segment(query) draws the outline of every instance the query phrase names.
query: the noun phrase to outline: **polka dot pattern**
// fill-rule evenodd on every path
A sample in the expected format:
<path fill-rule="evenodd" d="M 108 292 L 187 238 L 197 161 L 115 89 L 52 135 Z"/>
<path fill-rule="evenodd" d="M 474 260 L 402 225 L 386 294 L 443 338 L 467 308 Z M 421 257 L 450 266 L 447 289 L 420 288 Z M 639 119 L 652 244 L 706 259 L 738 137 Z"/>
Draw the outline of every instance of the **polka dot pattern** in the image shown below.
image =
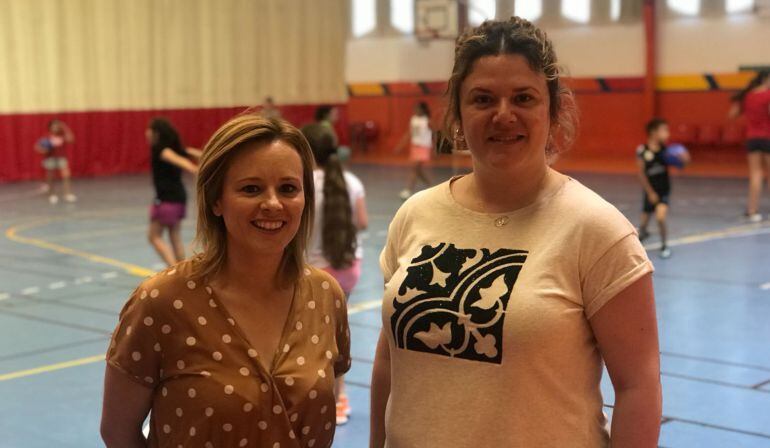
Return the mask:
<path fill-rule="evenodd" d="M 170 437 L 189 437 L 187 445 L 213 448 L 226 437 L 228 446 L 307 447 L 331 445 L 332 428 L 334 419 L 333 382 L 327 379 L 349 362 L 346 319 L 337 307 L 344 308 L 344 297 L 337 297 L 340 291 L 326 273 L 309 268 L 305 273 L 286 329 L 280 340 L 279 357 L 270 356 L 267 363 L 277 363 L 269 369 L 277 373 L 271 378 L 261 362 L 257 361 L 261 355 L 248 344 L 248 338 L 260 336 L 250 332 L 238 333 L 250 327 L 260 329 L 257 317 L 230 313 L 228 302 L 216 296 L 216 292 L 200 280 L 189 276 L 189 262 L 181 262 L 175 275 L 167 271 L 146 281 L 131 299 L 138 305 L 125 308 L 119 328 L 110 344 L 108 359 L 127 371 L 136 379 L 149 384 L 158 384 L 158 400 L 165 405 L 152 411 L 159 428 L 156 435 L 163 446 L 177 446 L 177 442 L 171 443 Z"/>

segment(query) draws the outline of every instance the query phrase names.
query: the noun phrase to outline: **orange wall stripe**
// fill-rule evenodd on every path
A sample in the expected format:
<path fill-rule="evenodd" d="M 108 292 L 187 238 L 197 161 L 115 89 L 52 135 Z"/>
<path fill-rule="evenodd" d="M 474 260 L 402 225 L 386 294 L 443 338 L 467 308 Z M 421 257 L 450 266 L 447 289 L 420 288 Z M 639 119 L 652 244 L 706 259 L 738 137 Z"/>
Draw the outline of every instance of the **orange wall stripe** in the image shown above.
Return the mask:
<path fill-rule="evenodd" d="M 703 91 L 711 89 L 709 83 L 703 75 L 681 75 L 677 76 L 661 76 L 656 79 L 656 89 L 659 91 Z"/>
<path fill-rule="evenodd" d="M 746 72 L 714 74 L 710 75 L 670 75 L 658 76 L 656 80 L 656 91 L 663 92 L 711 91 L 718 90 L 739 90 L 746 86 L 755 75 L 752 71 Z M 436 82 L 401 82 L 378 84 L 380 83 L 360 83 L 348 85 L 351 96 L 389 96 L 393 95 L 404 96 L 435 95 L 443 95 L 446 89 L 447 83 L 443 81 Z M 638 91 L 643 90 L 643 77 L 619 77 L 617 78 L 567 78 L 566 81 L 570 88 L 579 93 L 604 93 Z M 712 88 L 707 77 L 711 77 L 716 85 Z"/>
<path fill-rule="evenodd" d="M 744 88 L 756 74 L 753 72 L 741 72 L 743 73 L 727 74 L 715 74 L 714 78 L 720 89 L 727 90 L 739 90 Z"/>
<path fill-rule="evenodd" d="M 380 96 L 385 95 L 386 92 L 382 84 L 376 83 L 364 83 L 360 84 L 352 84 L 349 86 L 350 92 L 352 96 Z"/>

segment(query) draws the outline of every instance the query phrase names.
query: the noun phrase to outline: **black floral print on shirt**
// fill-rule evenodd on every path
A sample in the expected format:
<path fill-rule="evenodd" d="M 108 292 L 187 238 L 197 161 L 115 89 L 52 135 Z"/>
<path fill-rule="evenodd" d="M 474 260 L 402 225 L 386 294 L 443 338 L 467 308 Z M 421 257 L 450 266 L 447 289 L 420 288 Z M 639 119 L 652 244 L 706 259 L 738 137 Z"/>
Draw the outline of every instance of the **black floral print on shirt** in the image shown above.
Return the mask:
<path fill-rule="evenodd" d="M 423 246 L 419 255 L 410 262 L 398 291 L 398 295 L 392 299 L 395 311 L 391 318 L 391 330 L 398 348 L 476 361 L 500 364 L 502 360 L 503 344 L 502 334 L 505 314 L 512 290 L 529 252 L 520 250 L 500 249 L 493 252 L 489 249 L 460 249 L 449 243 L 440 243 L 435 246 Z"/>

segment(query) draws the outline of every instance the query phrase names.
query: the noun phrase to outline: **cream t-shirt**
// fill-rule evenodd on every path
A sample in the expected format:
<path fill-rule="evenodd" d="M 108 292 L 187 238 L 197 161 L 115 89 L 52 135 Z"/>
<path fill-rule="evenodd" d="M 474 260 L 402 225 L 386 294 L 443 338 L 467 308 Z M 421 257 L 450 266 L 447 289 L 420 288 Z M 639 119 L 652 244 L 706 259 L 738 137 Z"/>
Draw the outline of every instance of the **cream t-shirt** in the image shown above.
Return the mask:
<path fill-rule="evenodd" d="M 606 303 L 653 268 L 630 222 L 613 206 L 574 179 L 568 179 L 556 192 L 525 208 L 506 214 L 488 214 L 472 211 L 458 204 L 451 195 L 449 181 L 411 197 L 399 210 L 389 228 L 388 240 L 380 260 L 386 283 L 383 305 L 383 329 L 389 343 L 391 362 L 391 393 L 386 412 L 387 448 L 550 447 L 607 447 L 609 443 L 600 387 L 603 363 L 588 320 Z"/>

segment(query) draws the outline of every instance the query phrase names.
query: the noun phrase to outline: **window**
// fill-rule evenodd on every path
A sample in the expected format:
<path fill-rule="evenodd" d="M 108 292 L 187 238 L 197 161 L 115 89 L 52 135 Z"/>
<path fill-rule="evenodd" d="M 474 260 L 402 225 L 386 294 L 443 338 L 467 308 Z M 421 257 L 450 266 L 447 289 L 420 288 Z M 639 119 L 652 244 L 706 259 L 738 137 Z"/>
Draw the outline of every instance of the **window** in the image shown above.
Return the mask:
<path fill-rule="evenodd" d="M 496 0 L 470 0 L 468 3 L 468 17 L 469 23 L 473 26 L 479 25 L 486 20 L 495 18 L 496 8 Z"/>
<path fill-rule="evenodd" d="M 354 37 L 360 37 L 374 30 L 376 26 L 376 0 L 352 0 L 352 25 Z"/>
<path fill-rule="evenodd" d="M 726 12 L 729 14 L 750 11 L 754 6 L 754 0 L 726 0 Z"/>
<path fill-rule="evenodd" d="M 517 0 L 514 5 L 515 16 L 516 15 L 531 21 L 537 20 L 542 14 L 542 0 Z"/>
<path fill-rule="evenodd" d="M 590 0 L 562 0 L 561 7 L 561 11 L 563 16 L 573 21 L 584 23 L 587 23 L 590 19 L 590 15 L 591 9 Z"/>
<path fill-rule="evenodd" d="M 620 19 L 621 7 L 621 0 L 611 0 L 610 7 L 610 19 L 613 21 L 617 21 Z"/>
<path fill-rule="evenodd" d="M 396 0 L 391 2 L 390 20 L 393 27 L 402 32 L 408 34 L 414 33 L 414 0 Z"/>
<path fill-rule="evenodd" d="M 696 15 L 700 13 L 701 0 L 667 0 L 668 7 L 672 10 L 678 13 L 686 15 Z"/>

